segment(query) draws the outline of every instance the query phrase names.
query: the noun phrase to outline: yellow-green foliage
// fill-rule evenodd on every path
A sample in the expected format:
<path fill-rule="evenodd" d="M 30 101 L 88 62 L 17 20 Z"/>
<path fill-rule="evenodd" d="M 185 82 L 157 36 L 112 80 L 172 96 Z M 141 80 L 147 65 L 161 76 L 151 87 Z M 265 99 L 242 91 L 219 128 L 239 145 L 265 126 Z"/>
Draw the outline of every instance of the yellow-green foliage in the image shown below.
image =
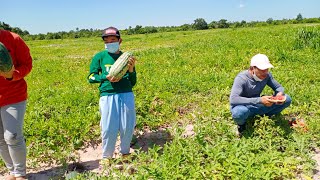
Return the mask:
<path fill-rule="evenodd" d="M 172 137 L 172 141 L 163 147 L 149 145 L 149 152 L 140 152 L 131 164 L 136 168 L 132 179 L 294 179 L 299 173 L 310 177 L 314 163 L 311 159 L 311 149 L 319 145 L 320 115 L 319 85 L 320 53 L 319 48 L 308 47 L 295 49 L 295 41 L 303 25 L 286 25 L 255 28 L 227 29 L 162 33 L 139 35 L 123 36 L 122 51 L 133 51 L 136 58 L 137 84 L 134 88 L 137 114 L 137 130 L 143 130 L 146 126 L 155 129 L 160 126 L 172 126 L 168 131 Z M 29 96 L 24 128 L 28 147 L 28 158 L 37 166 L 42 162 L 64 162 L 72 158 L 72 154 L 86 142 L 100 140 L 98 99 L 98 86 L 89 85 L 86 79 L 91 59 L 96 53 L 104 48 L 104 44 L 99 37 L 87 39 L 36 41 L 28 41 L 34 61 L 32 73 L 27 77 Z M 285 88 L 285 92 L 293 98 L 292 105 L 279 116 L 273 118 L 257 117 L 250 122 L 243 138 L 239 139 L 234 134 L 235 125 L 229 111 L 229 95 L 233 80 L 237 73 L 249 67 L 250 58 L 257 53 L 267 54 L 274 67 L 270 72 Z M 304 118 L 309 127 L 309 131 L 305 133 L 298 132 L 289 128 L 286 119 L 291 116 Z M 194 125 L 195 136 L 183 139 L 184 126 L 189 123 Z M 113 175 L 124 178 L 128 175 L 128 171 L 111 170 Z M 83 174 L 83 179 L 89 179 L 93 174 Z M 267 88 L 262 94 L 272 94 L 271 89 Z"/>

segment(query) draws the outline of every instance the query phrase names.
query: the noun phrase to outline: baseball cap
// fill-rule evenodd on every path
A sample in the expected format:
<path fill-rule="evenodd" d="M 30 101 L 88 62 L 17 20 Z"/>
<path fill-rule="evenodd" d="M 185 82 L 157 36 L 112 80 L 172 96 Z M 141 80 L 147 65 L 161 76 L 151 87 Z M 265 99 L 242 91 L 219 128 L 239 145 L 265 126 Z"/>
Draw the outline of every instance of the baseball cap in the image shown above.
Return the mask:
<path fill-rule="evenodd" d="M 102 38 L 109 36 L 116 36 L 120 38 L 120 33 L 118 29 L 114 27 L 109 27 L 105 29 L 102 31 Z"/>
<path fill-rule="evenodd" d="M 258 54 L 254 56 L 253 56 L 251 60 L 250 66 L 255 66 L 259 69 L 263 70 L 275 67 L 270 63 L 270 62 L 267 56 L 263 54 Z"/>

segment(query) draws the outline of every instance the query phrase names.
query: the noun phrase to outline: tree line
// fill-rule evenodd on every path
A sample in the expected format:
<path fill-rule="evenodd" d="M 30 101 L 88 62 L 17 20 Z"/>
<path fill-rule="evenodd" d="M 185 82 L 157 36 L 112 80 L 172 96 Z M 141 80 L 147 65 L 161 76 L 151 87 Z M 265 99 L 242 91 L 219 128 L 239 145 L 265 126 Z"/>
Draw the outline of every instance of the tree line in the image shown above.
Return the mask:
<path fill-rule="evenodd" d="M 273 25 L 288 24 L 313 23 L 320 23 L 320 18 L 303 18 L 300 12 L 295 19 L 289 19 L 275 20 L 270 18 L 265 21 L 253 21 L 247 22 L 243 20 L 239 22 L 229 22 L 225 18 L 218 21 L 214 21 L 207 23 L 203 18 L 199 18 L 195 19 L 193 23 L 189 24 L 185 24 L 178 26 L 162 26 L 158 27 L 152 26 L 145 26 L 137 25 L 134 27 L 129 26 L 129 27 L 123 30 L 120 30 L 122 34 L 130 35 L 135 34 L 145 34 L 161 32 L 181 31 L 200 30 L 210 29 L 225 28 L 230 28 L 253 27 L 257 27 Z M 45 34 L 41 33 L 33 35 L 28 32 L 17 27 L 11 27 L 10 25 L 0 21 L 0 29 L 9 30 L 18 34 L 25 40 L 34 40 L 57 39 L 67 39 L 74 38 L 93 37 L 97 37 L 101 36 L 101 29 L 81 29 L 77 28 L 68 32 L 64 31 L 56 32 L 49 32 Z"/>

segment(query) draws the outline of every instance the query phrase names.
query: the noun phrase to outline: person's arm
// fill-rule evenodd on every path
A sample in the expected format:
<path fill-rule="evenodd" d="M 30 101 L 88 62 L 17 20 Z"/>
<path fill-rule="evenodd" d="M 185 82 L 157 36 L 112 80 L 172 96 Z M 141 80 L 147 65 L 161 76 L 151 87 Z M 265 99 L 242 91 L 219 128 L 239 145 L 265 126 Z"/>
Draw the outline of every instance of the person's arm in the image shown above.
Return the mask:
<path fill-rule="evenodd" d="M 137 80 L 136 76 L 135 65 L 136 59 L 137 58 L 133 57 L 129 60 L 128 66 L 129 66 L 128 72 L 129 70 L 129 81 L 130 81 L 132 86 L 133 86 L 135 85 Z"/>
<path fill-rule="evenodd" d="M 230 104 L 233 105 L 242 105 L 257 104 L 261 103 L 261 97 L 255 97 L 249 98 L 241 96 L 242 95 L 245 84 L 246 81 L 242 78 L 238 76 L 237 76 L 234 81 L 231 92 L 230 97 Z"/>
<path fill-rule="evenodd" d="M 100 59 L 99 55 L 95 55 L 92 60 L 90 66 L 90 71 L 88 77 L 88 81 L 91 83 L 100 83 L 107 80 L 107 74 L 100 73 L 102 72 L 102 70 L 100 66 L 100 62 L 99 57 Z"/>
<path fill-rule="evenodd" d="M 129 74 L 128 77 L 131 84 L 133 87 L 135 85 L 137 80 L 136 75 L 136 71 L 135 70 L 132 72 L 127 73 Z"/>
<path fill-rule="evenodd" d="M 274 95 L 276 95 L 280 93 L 281 95 L 281 93 L 284 94 L 284 87 L 274 79 L 271 73 L 269 73 L 270 78 L 269 79 L 267 83 L 267 85 L 273 89 L 274 91 Z"/>
<path fill-rule="evenodd" d="M 12 73 L 12 77 L 10 78 L 6 78 L 9 80 L 15 81 L 19 80 L 23 78 L 29 74 L 32 68 L 32 58 L 30 54 L 30 51 L 28 47 L 22 39 L 21 37 L 15 37 L 14 40 L 14 46 L 15 50 L 14 50 L 16 61 L 13 72 Z"/>

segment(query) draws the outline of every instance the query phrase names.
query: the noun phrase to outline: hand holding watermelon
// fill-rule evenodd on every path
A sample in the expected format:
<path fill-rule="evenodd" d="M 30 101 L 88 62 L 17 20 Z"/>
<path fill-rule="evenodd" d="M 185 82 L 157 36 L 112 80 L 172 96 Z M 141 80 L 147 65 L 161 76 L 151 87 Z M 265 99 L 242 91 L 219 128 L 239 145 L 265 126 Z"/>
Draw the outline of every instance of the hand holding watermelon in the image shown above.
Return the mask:
<path fill-rule="evenodd" d="M 8 79 L 9 79 L 13 77 L 13 73 L 15 70 L 14 66 L 12 66 L 11 70 L 10 70 L 7 72 L 1 72 L 0 70 L 0 76 L 2 76 Z"/>
<path fill-rule="evenodd" d="M 285 102 L 286 98 L 286 96 L 281 92 L 280 92 L 275 96 L 271 96 L 268 100 L 271 102 L 279 104 L 283 104 Z"/>
<path fill-rule="evenodd" d="M 111 76 L 110 74 L 106 76 L 109 81 L 112 82 L 117 82 L 121 80 L 121 78 L 117 78 L 113 76 Z"/>
<path fill-rule="evenodd" d="M 272 103 L 269 99 L 273 96 L 262 96 L 261 99 L 261 103 L 265 106 L 269 107 L 273 105 L 273 101 Z"/>
<path fill-rule="evenodd" d="M 136 63 L 136 58 L 133 56 L 132 55 L 129 59 L 128 64 L 128 68 L 129 66 L 128 70 L 129 72 L 133 72 L 134 71 L 135 61 Z"/>
<path fill-rule="evenodd" d="M 125 52 L 119 57 L 111 67 L 110 72 L 109 70 L 109 75 L 106 77 L 110 80 L 108 77 L 109 76 L 111 78 L 119 79 L 118 81 L 120 80 L 129 69 L 129 67 L 133 68 L 129 70 L 131 70 L 133 71 L 134 62 L 133 64 L 132 59 L 133 53 L 131 52 Z M 115 81 L 110 81 L 113 82 L 117 82 Z M 132 65 L 129 65 L 130 64 Z"/>

